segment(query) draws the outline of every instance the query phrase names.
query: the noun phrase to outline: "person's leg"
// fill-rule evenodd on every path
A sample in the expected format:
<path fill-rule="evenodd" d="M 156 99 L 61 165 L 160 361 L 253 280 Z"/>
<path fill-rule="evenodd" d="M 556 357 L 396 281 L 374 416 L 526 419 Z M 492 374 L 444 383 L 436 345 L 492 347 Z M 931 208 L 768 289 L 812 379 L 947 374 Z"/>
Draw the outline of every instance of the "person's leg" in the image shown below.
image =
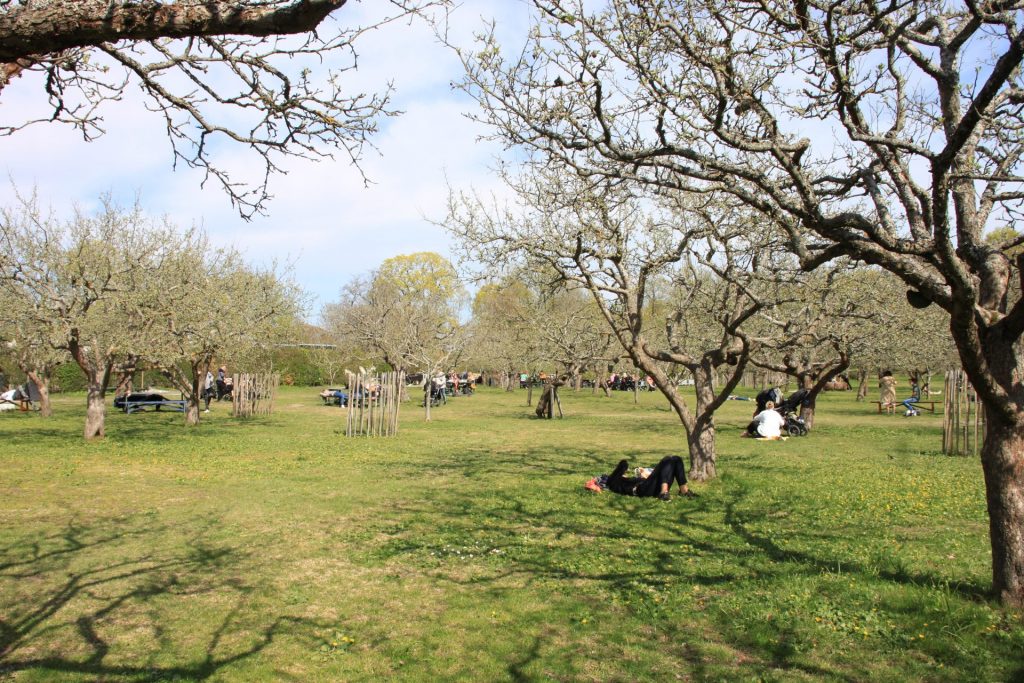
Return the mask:
<path fill-rule="evenodd" d="M 689 493 L 688 485 L 685 473 L 685 464 L 680 456 L 669 456 L 672 467 L 673 480 L 679 483 L 679 493 L 685 495 Z"/>
<path fill-rule="evenodd" d="M 665 456 L 658 464 L 653 467 L 653 470 L 649 476 L 638 484 L 637 493 L 638 496 L 667 496 L 671 484 L 675 477 L 675 465 L 672 458 L 678 459 L 678 456 Z"/>

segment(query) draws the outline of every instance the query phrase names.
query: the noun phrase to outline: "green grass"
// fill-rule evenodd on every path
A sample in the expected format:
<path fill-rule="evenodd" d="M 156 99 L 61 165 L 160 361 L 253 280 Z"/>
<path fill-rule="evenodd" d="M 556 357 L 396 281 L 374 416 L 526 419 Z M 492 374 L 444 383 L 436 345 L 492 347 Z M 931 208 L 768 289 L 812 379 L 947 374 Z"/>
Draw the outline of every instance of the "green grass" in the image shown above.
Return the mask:
<path fill-rule="evenodd" d="M 753 404 L 729 401 L 719 418 L 719 480 L 695 487 L 701 498 L 661 501 L 585 492 L 582 483 L 624 457 L 643 465 L 685 450 L 682 429 L 658 396 L 562 394 L 565 420 L 535 421 L 522 393 L 483 391 L 434 410 L 431 424 L 407 403 L 399 437 L 346 439 L 340 409 L 321 406 L 315 390 L 285 388 L 272 417 L 236 421 L 217 403 L 200 428 L 185 429 L 179 415 L 109 413 L 106 441 L 82 442 L 83 396 L 60 397 L 52 420 L 25 413 L 0 416 L 0 681 L 63 681 L 337 681 L 928 680 L 1008 680 L 1024 678 L 1024 622 L 989 600 L 990 560 L 981 468 L 975 460 L 941 456 L 940 417 L 880 416 L 847 393 L 824 396 L 812 435 L 777 443 L 739 439 Z"/>

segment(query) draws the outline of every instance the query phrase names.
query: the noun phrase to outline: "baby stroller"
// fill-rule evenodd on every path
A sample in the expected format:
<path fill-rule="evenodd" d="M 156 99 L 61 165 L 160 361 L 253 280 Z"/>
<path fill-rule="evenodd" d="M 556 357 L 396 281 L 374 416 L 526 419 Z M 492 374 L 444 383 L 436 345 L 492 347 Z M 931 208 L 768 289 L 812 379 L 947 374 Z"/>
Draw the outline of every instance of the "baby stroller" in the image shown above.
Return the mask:
<path fill-rule="evenodd" d="M 806 424 L 803 418 L 799 415 L 800 409 L 806 402 L 810 392 L 806 389 L 800 389 L 776 405 L 776 410 L 782 415 L 785 420 L 784 431 L 791 436 L 805 436 L 808 432 Z"/>

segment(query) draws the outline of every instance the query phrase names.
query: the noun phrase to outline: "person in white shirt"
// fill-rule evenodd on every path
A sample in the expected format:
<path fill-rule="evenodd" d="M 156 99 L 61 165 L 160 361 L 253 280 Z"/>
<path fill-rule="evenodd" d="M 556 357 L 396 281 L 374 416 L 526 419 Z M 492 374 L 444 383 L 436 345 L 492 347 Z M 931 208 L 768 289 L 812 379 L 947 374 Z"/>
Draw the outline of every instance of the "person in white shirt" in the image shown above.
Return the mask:
<path fill-rule="evenodd" d="M 785 424 L 785 420 L 780 413 L 774 410 L 775 402 L 768 401 L 764 410 L 757 414 L 746 430 L 744 436 L 774 439 L 781 437 L 781 431 Z"/>

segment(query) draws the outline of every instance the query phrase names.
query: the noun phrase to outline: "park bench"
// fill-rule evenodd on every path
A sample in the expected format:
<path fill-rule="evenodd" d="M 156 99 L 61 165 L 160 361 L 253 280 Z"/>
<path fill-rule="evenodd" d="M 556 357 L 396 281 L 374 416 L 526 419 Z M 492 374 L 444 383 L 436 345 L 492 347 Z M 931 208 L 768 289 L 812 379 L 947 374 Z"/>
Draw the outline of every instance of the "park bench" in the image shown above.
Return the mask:
<path fill-rule="evenodd" d="M 915 407 L 920 410 L 927 410 L 932 413 L 936 413 L 936 404 L 942 401 L 926 399 L 921 399 L 914 403 Z M 902 407 L 902 401 L 898 400 L 892 403 L 888 403 L 880 401 L 873 401 L 878 407 L 878 413 L 889 412 L 894 412 L 898 407 Z"/>

